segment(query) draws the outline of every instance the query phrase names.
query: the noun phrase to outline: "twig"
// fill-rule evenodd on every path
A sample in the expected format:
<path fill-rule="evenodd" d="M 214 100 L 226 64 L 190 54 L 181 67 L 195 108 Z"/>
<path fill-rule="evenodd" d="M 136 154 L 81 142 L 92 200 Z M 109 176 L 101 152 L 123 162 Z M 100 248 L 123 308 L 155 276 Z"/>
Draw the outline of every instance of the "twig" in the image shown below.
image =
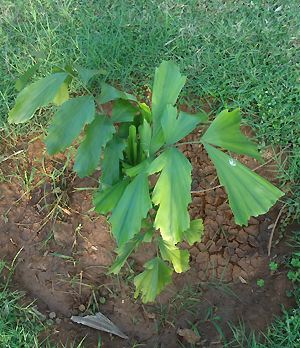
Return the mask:
<path fill-rule="evenodd" d="M 269 240 L 268 245 L 268 256 L 270 256 L 272 244 L 273 236 L 278 223 L 281 216 L 287 204 L 284 204 L 280 210 L 274 223 Z"/>
<path fill-rule="evenodd" d="M 207 189 L 195 191 L 191 191 L 191 194 L 203 193 L 206 192 L 222 187 L 224 185 L 218 185 Z"/>
<path fill-rule="evenodd" d="M 7 160 L 8 160 L 17 155 L 24 152 L 24 150 L 20 150 L 10 155 L 9 156 L 2 159 L 0 159 L 0 163 L 2 163 Z"/>

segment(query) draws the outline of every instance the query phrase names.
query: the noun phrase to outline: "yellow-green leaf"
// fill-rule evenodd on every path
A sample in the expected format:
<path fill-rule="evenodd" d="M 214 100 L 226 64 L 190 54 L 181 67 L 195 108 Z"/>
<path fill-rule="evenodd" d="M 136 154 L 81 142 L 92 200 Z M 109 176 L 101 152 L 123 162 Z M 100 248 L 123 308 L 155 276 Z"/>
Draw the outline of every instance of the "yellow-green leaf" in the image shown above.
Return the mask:
<path fill-rule="evenodd" d="M 235 222 L 240 225 L 247 225 L 248 221 L 251 216 L 257 216 L 266 213 L 284 193 L 269 182 L 237 161 L 221 151 L 208 144 L 205 144 L 205 148 L 214 164 L 215 165 L 220 182 L 224 186 L 229 198 L 229 204 L 233 212 L 235 218 Z"/>
<path fill-rule="evenodd" d="M 9 113 L 8 119 L 9 123 L 23 123 L 29 120 L 34 114 L 37 109 L 41 107 L 45 106 L 51 102 L 54 98 L 63 82 L 64 82 L 68 75 L 67 73 L 55 73 L 29 85 L 24 88 L 19 94 L 16 99 L 15 105 Z"/>
<path fill-rule="evenodd" d="M 162 118 L 161 122 L 163 130 L 165 142 L 167 145 L 176 143 L 184 137 L 189 134 L 195 129 L 198 124 L 202 122 L 207 122 L 208 118 L 207 114 L 203 112 L 200 112 L 194 115 L 184 112 L 180 112 L 177 118 L 177 108 L 172 106 L 173 105 L 168 104 L 163 111 Z"/>
<path fill-rule="evenodd" d="M 191 245 L 192 245 L 197 242 L 200 242 L 204 232 L 204 228 L 203 221 L 202 219 L 195 219 L 190 222 L 190 227 L 185 231 L 184 232 L 184 239 Z"/>
<path fill-rule="evenodd" d="M 155 205 L 159 205 L 154 224 L 155 227 L 160 230 L 164 240 L 174 244 L 181 241 L 183 237 L 183 232 L 189 228 L 190 220 L 187 209 L 188 205 L 191 201 L 191 196 L 190 192 L 191 186 L 191 164 L 181 152 L 175 148 L 168 148 L 157 158 L 150 164 L 149 173 L 151 174 L 162 171 L 153 191 L 152 200 Z"/>
<path fill-rule="evenodd" d="M 172 244 L 165 241 L 161 238 L 160 237 L 159 243 L 159 247 L 161 255 L 164 260 L 168 261 L 173 264 L 173 265 L 175 272 L 180 273 L 187 271 L 190 268 L 189 263 L 189 259 L 190 253 L 186 250 L 181 250 L 177 247 Z"/>
<path fill-rule="evenodd" d="M 134 278 L 134 282 L 136 289 L 134 296 L 137 298 L 141 292 L 142 301 L 145 303 L 154 301 L 156 297 L 171 281 L 173 272 L 171 268 L 167 266 L 165 262 L 158 257 L 157 257 L 147 262 L 144 266 L 145 270 Z"/>
<path fill-rule="evenodd" d="M 251 142 L 245 135 L 241 133 L 240 127 L 241 117 L 239 108 L 230 112 L 227 110 L 222 111 L 214 120 L 201 139 L 202 142 L 218 146 L 230 151 L 234 152 L 238 154 L 243 154 L 248 155 L 254 158 L 261 160 L 261 157 L 257 150 L 256 145 Z"/>
<path fill-rule="evenodd" d="M 58 91 L 53 100 L 53 103 L 58 106 L 59 106 L 69 99 L 69 96 L 68 85 L 65 81 L 60 87 Z"/>

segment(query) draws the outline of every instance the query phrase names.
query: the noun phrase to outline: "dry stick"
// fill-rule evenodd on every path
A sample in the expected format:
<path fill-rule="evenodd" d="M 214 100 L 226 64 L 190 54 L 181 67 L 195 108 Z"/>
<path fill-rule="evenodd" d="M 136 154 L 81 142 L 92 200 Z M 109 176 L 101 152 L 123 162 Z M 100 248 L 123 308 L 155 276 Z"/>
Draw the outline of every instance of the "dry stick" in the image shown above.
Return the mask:
<path fill-rule="evenodd" d="M 274 225 L 272 229 L 268 244 L 268 256 L 270 256 L 271 251 L 272 243 L 274 232 L 277 226 L 279 220 L 287 204 L 284 204 L 280 210 L 276 219 L 274 223 Z"/>

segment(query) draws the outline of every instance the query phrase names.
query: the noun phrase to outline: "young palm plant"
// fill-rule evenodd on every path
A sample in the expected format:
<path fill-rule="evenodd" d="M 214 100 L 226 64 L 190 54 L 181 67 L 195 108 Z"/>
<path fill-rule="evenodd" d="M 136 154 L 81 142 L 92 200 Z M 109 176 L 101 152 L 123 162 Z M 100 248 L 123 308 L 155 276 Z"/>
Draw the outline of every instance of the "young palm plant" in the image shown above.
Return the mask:
<path fill-rule="evenodd" d="M 9 123 L 22 123 L 31 119 L 37 109 L 52 103 L 56 105 L 56 111 L 49 127 L 45 141 L 48 154 L 54 154 L 63 151 L 73 143 L 83 131 L 84 137 L 78 148 L 74 163 L 74 169 L 80 177 L 91 175 L 100 165 L 101 169 L 99 187 L 93 199 L 96 212 L 109 216 L 112 232 L 117 244 L 117 256 L 109 272 L 117 274 L 125 263 L 130 254 L 143 243 L 154 242 L 157 246 L 157 256 L 145 263 L 143 272 L 133 279 L 136 287 L 135 298 L 141 294 L 143 302 L 154 301 L 156 297 L 171 280 L 173 270 L 179 274 L 189 269 L 189 251 L 178 248 L 178 243 L 185 240 L 191 245 L 200 240 L 203 233 L 202 219 L 190 220 L 188 206 L 191 201 L 191 164 L 175 145 L 200 125 L 207 122 L 207 116 L 203 111 L 193 115 L 177 109 L 176 102 L 186 80 L 174 63 L 163 61 L 155 72 L 151 107 L 139 101 L 133 95 L 120 91 L 104 82 L 101 87 L 101 95 L 96 97 L 85 87 L 86 94 L 69 99 L 68 89 L 73 79 L 79 79 L 85 86 L 96 71 L 79 68 L 66 67 L 24 88 L 18 95 L 15 105 L 9 114 Z M 199 141 L 204 147 L 215 166 L 220 182 L 225 188 L 237 224 L 246 225 L 250 217 L 265 213 L 284 193 L 233 158 L 226 152 L 247 155 L 261 160 L 257 147 L 240 132 L 241 115 L 239 109 L 231 111 L 225 110 L 218 114 Z M 113 102 L 112 115 L 108 116 L 103 111 L 102 104 Z"/>

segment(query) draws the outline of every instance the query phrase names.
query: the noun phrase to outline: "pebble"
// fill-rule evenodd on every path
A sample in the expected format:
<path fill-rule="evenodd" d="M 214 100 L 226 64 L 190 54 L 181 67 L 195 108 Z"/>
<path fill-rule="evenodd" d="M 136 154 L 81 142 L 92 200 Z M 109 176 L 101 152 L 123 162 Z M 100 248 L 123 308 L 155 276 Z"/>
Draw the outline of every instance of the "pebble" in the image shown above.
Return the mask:
<path fill-rule="evenodd" d="M 258 237 L 259 231 L 258 225 L 251 225 L 249 226 L 244 228 L 244 231 L 249 234 L 256 237 L 257 235 Z"/>
<path fill-rule="evenodd" d="M 51 319 L 55 319 L 56 317 L 56 313 L 54 312 L 50 312 L 49 315 L 50 320 Z"/>
<path fill-rule="evenodd" d="M 196 262 L 200 264 L 204 264 L 206 265 L 209 259 L 209 255 L 208 252 L 199 252 L 196 259 Z"/>
<path fill-rule="evenodd" d="M 86 308 L 83 304 L 80 304 L 78 308 L 80 310 L 78 311 L 84 312 Z"/>
<path fill-rule="evenodd" d="M 241 243 L 246 243 L 248 238 L 248 236 L 247 232 L 243 231 L 245 230 L 240 230 L 238 233 L 237 237 L 237 241 Z"/>
<path fill-rule="evenodd" d="M 62 320 L 60 318 L 56 318 L 55 322 L 57 323 L 55 324 L 61 324 Z"/>

